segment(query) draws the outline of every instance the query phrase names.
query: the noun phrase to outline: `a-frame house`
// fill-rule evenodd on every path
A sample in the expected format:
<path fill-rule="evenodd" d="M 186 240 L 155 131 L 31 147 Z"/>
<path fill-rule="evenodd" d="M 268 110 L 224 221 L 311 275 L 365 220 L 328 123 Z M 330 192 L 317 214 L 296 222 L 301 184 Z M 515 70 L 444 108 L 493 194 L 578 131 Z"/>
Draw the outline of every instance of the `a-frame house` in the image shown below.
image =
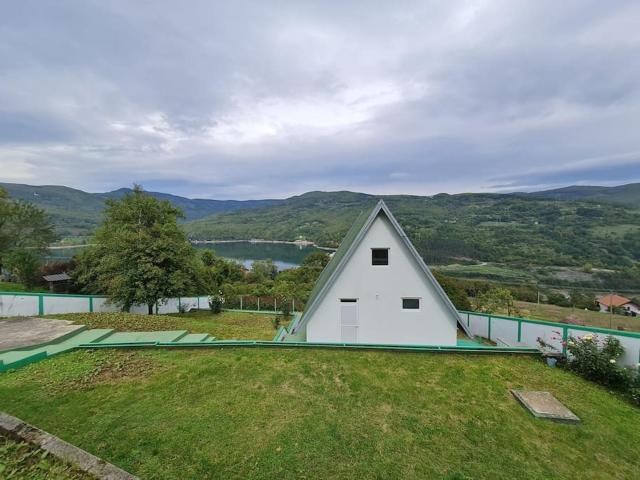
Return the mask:
<path fill-rule="evenodd" d="M 302 316 L 289 327 L 280 340 L 342 343 L 456 346 L 458 323 L 467 334 L 467 327 L 460 319 L 456 309 L 438 283 L 382 199 L 370 213 L 362 213 L 347 234 L 339 248 L 321 274 L 311 294 Z"/>

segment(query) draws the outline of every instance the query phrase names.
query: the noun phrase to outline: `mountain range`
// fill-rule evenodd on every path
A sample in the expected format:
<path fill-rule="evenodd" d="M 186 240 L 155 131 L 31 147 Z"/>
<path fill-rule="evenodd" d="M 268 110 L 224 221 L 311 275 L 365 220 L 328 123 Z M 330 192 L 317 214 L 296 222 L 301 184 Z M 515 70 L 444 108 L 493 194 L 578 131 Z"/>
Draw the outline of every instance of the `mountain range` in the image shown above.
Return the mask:
<path fill-rule="evenodd" d="M 310 192 L 285 199 L 243 200 L 226 200 L 194 199 L 158 192 L 147 192 L 160 200 L 167 200 L 184 212 L 188 231 L 196 237 L 207 239 L 213 235 L 217 238 L 245 238 L 249 231 L 255 231 L 256 222 L 262 224 L 272 211 L 277 217 L 269 220 L 277 232 L 279 210 L 262 210 L 268 207 L 280 207 L 286 211 L 292 208 L 308 208 L 313 206 L 312 211 L 318 210 L 318 217 L 338 217 L 348 215 L 349 210 L 367 205 L 382 197 L 388 200 L 405 199 L 417 201 L 449 197 L 453 199 L 479 200 L 489 198 L 506 200 L 511 196 L 540 199 L 551 199 L 564 202 L 601 202 L 640 208 L 640 182 L 612 187 L 592 186 L 575 186 L 529 193 L 491 194 L 460 194 L 454 195 L 440 194 L 429 197 L 405 195 L 378 196 L 352 192 Z M 56 185 L 45 185 L 39 186 L 0 182 L 0 188 L 4 188 L 12 198 L 31 202 L 46 210 L 52 217 L 60 235 L 65 236 L 87 235 L 91 233 L 100 220 L 105 200 L 109 198 L 118 198 L 131 191 L 129 187 L 102 193 L 91 193 L 69 187 Z M 314 225 L 320 222 L 319 218 L 310 217 L 301 222 L 298 235 L 306 236 Z M 219 215 L 242 211 L 238 217 L 241 221 L 239 225 L 231 220 L 237 217 Z M 282 232 L 282 239 L 289 239 L 291 232 Z M 225 224 L 228 231 L 219 232 Z M 338 228 L 339 235 L 343 228 Z M 218 224 L 218 228 L 211 227 Z"/>
<path fill-rule="evenodd" d="M 380 197 L 386 201 L 425 260 L 432 264 L 470 264 L 482 262 L 508 266 L 513 271 L 536 271 L 536 279 L 548 274 L 540 268 L 564 269 L 572 269 L 576 278 L 582 278 L 581 270 L 589 268 L 619 272 L 621 284 L 627 286 L 629 275 L 639 276 L 634 282 L 640 285 L 640 183 L 614 187 L 576 186 L 531 193 L 489 193 L 439 194 L 432 196 L 397 195 L 372 195 L 348 191 L 330 192 L 315 191 L 284 199 L 249 200 L 245 201 L 192 199 L 156 192 L 148 192 L 151 196 L 168 201 L 185 211 L 183 226 L 191 240 L 240 239 L 292 240 L 303 238 L 325 246 L 337 246 L 359 213 L 371 207 Z M 33 202 L 50 213 L 61 237 L 87 236 L 99 225 L 105 199 L 122 197 L 130 189 L 121 189 L 104 193 L 90 193 L 62 186 L 34 186 L 0 183 L 12 198 Z"/>

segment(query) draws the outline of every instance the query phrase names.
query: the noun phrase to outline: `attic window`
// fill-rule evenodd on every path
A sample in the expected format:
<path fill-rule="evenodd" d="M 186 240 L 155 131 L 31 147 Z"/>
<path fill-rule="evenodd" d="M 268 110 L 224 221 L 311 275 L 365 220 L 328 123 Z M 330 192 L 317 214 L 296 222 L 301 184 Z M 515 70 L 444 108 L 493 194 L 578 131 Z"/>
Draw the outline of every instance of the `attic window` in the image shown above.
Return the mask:
<path fill-rule="evenodd" d="M 402 306 L 403 310 L 419 310 L 420 308 L 420 299 L 418 298 L 403 298 L 402 301 Z"/>
<path fill-rule="evenodd" d="M 385 266 L 389 264 L 389 248 L 373 248 L 372 251 L 372 265 L 377 266 Z"/>

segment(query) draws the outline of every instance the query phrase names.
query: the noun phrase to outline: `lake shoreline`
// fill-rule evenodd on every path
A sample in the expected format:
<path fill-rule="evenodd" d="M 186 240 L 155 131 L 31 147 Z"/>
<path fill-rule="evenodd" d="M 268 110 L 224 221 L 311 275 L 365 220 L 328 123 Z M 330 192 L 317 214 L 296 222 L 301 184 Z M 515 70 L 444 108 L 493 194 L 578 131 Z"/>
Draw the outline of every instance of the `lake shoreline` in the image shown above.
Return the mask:
<path fill-rule="evenodd" d="M 232 240 L 189 240 L 192 245 L 220 244 L 233 243 L 267 244 L 284 244 L 305 247 L 313 247 L 321 250 L 333 252 L 337 248 L 316 245 L 314 242 L 303 240 L 290 241 L 276 240 L 250 239 L 236 239 Z"/>
<path fill-rule="evenodd" d="M 239 239 L 237 240 L 188 240 L 193 245 L 219 244 L 234 243 L 268 244 L 285 244 L 306 247 L 313 247 L 325 251 L 333 252 L 337 250 L 336 248 L 316 245 L 314 242 L 303 240 L 290 241 L 274 240 L 250 239 Z M 78 245 L 52 245 L 47 248 L 51 250 L 60 250 L 92 246 L 95 244 L 80 244 Z"/>

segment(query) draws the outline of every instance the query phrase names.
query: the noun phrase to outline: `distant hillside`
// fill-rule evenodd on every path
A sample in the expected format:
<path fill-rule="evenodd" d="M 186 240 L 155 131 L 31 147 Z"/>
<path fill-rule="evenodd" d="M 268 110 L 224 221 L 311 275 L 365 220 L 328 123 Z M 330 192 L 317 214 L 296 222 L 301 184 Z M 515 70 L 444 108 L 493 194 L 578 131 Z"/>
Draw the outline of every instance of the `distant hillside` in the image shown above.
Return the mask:
<path fill-rule="evenodd" d="M 500 194 L 441 194 L 431 197 L 407 196 L 378 196 L 349 192 L 311 192 L 303 195 L 290 198 L 276 205 L 220 214 L 186 223 L 185 228 L 192 239 L 246 239 L 251 238 L 293 240 L 301 236 L 322 245 L 337 246 L 360 211 L 368 209 L 380 198 L 384 198 L 426 261 L 430 263 L 451 263 L 457 261 L 485 261 L 524 266 L 536 265 L 581 266 L 588 263 L 605 268 L 636 266 L 640 260 L 640 210 L 616 204 L 596 204 L 578 201 L 561 201 L 542 197 Z"/>
<path fill-rule="evenodd" d="M 517 270 L 538 268 L 537 277 L 543 277 L 546 273 L 537 267 L 571 267 L 580 271 L 586 263 L 596 268 L 620 270 L 640 276 L 640 202 L 631 202 L 640 184 L 617 187 L 577 187 L 525 194 L 440 194 L 430 197 L 401 195 L 379 196 L 350 192 L 312 192 L 282 200 L 227 201 L 191 199 L 167 194 L 150 192 L 155 197 L 168 200 L 185 211 L 187 218 L 184 227 L 191 239 L 255 239 L 292 240 L 302 237 L 322 245 L 337 246 L 360 211 L 371 208 L 380 197 L 385 199 L 426 261 L 433 264 L 488 262 L 511 266 Z M 0 183 L 12 197 L 34 202 L 51 213 L 61 236 L 89 235 L 99 222 L 106 198 L 122 196 L 128 189 L 96 194 L 59 186 L 34 186 Z M 624 200 L 632 206 L 615 203 Z M 622 286 L 628 283 L 622 275 Z"/>
<path fill-rule="evenodd" d="M 4 188 L 12 198 L 31 202 L 46 210 L 52 216 L 60 235 L 64 236 L 87 235 L 93 231 L 100 221 L 102 212 L 104 208 L 104 201 L 108 198 L 119 198 L 131 189 L 126 188 L 104 193 L 89 193 L 79 190 L 63 186 L 33 186 L 21 184 L 0 183 L 0 187 Z M 276 204 L 279 200 L 252 200 L 246 201 L 224 200 L 193 199 L 157 192 L 147 192 L 153 196 L 163 200 L 167 200 L 184 211 L 187 221 L 202 218 L 212 214 L 226 212 L 244 208 L 251 208 Z"/>
<path fill-rule="evenodd" d="M 592 186 L 572 186 L 556 189 L 529 193 L 524 195 L 536 197 L 552 198 L 557 200 L 570 201 L 580 200 L 585 201 L 596 201 L 622 204 L 634 207 L 640 207 L 640 182 L 630 184 L 612 187 Z"/>

